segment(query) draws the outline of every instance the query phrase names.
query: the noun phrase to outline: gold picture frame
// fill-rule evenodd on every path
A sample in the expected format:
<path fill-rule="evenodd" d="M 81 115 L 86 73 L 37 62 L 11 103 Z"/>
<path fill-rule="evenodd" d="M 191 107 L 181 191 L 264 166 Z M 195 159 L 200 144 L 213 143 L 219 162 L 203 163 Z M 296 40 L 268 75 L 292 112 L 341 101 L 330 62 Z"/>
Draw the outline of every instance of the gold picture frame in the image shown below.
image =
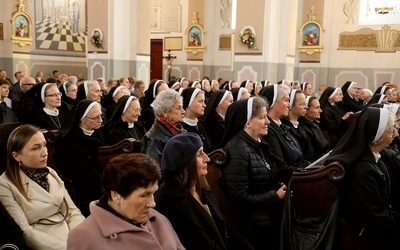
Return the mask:
<path fill-rule="evenodd" d="M 25 5 L 22 4 L 22 0 L 20 0 L 20 4 L 18 6 L 18 11 L 14 12 L 11 17 L 12 30 L 12 34 L 11 37 L 12 43 L 17 44 L 22 47 L 26 45 L 32 45 L 33 41 L 31 34 L 32 24 L 32 20 L 28 13 L 24 11 Z"/>
<path fill-rule="evenodd" d="M 316 14 L 314 13 L 315 7 L 311 6 L 313 7 L 310 8 L 311 12 L 309 15 L 309 21 L 305 22 L 301 27 L 299 31 L 300 33 L 300 43 L 298 48 L 299 52 L 303 52 L 307 54 L 307 55 L 311 55 L 315 53 L 321 53 L 323 49 L 322 40 L 323 35 L 323 31 L 324 31 L 321 24 L 315 20 Z"/>
<path fill-rule="evenodd" d="M 165 37 L 164 40 L 164 51 L 180 51 L 182 50 L 182 46 L 183 38 L 181 37 Z"/>
<path fill-rule="evenodd" d="M 4 40 L 3 27 L 3 23 L 0 23 L 0 40 Z"/>
<path fill-rule="evenodd" d="M 198 22 L 197 12 L 193 12 L 193 19 L 192 24 L 188 26 L 185 33 L 187 41 L 185 49 L 188 53 L 191 53 L 195 55 L 201 52 L 204 52 L 205 48 L 204 43 L 204 34 L 205 34 L 203 26 L 200 24 Z"/>

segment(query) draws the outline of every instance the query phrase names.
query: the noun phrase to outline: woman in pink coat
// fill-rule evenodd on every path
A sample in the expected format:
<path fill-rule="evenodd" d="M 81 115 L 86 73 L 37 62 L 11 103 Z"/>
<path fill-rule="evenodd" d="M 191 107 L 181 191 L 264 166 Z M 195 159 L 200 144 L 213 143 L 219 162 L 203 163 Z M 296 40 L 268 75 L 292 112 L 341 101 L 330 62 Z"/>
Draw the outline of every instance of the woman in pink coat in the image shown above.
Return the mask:
<path fill-rule="evenodd" d="M 109 163 L 103 173 L 102 187 L 105 194 L 97 201 L 90 202 L 90 209 L 91 215 L 82 223 L 71 231 L 68 237 L 67 249 L 166 249 L 184 249 L 178 237 L 167 218 L 154 210 L 155 205 L 154 194 L 158 189 L 158 181 L 160 178 L 160 172 L 159 167 L 156 162 L 144 154 L 135 153 L 133 154 L 123 155 L 113 158 Z"/>

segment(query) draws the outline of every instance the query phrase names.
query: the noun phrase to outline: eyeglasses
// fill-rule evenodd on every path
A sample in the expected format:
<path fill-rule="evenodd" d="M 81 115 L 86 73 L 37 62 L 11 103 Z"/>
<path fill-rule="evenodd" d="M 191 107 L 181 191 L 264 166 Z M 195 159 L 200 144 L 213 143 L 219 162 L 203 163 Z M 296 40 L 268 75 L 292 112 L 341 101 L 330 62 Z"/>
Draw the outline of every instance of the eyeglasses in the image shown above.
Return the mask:
<path fill-rule="evenodd" d="M 106 114 L 101 114 L 99 115 L 94 117 L 90 117 L 86 116 L 85 118 L 87 118 L 97 122 L 104 119 L 105 115 Z"/>
<path fill-rule="evenodd" d="M 142 112 L 142 108 L 137 108 L 139 109 L 128 109 L 126 110 L 131 111 L 137 114 L 141 112 Z"/>
<path fill-rule="evenodd" d="M 50 95 L 45 95 L 45 97 L 55 97 L 60 96 L 61 98 L 62 94 L 60 91 L 59 93 L 49 94 Z"/>
<path fill-rule="evenodd" d="M 21 85 L 25 86 L 29 86 L 32 87 L 36 85 L 36 83 L 26 83 Z"/>

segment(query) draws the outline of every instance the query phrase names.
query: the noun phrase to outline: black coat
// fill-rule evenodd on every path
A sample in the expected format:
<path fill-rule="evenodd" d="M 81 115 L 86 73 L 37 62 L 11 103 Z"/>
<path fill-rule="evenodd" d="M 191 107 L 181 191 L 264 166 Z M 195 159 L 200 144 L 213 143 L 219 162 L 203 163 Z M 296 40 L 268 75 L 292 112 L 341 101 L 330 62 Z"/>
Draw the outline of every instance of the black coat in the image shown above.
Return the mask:
<path fill-rule="evenodd" d="M 2 102 L 1 104 L 0 102 L 0 124 L 3 124 L 17 122 L 18 120 L 16 116 L 12 110 L 12 109 L 7 106 L 6 103 Z"/>
<path fill-rule="evenodd" d="M 73 187 L 77 196 L 78 203 L 76 204 L 84 216 L 88 216 L 90 214 L 89 209 L 89 203 L 94 200 L 98 199 L 101 195 L 100 177 L 102 173 L 102 168 L 99 161 L 99 147 L 104 145 L 100 130 L 95 131 L 92 136 L 88 136 L 83 133 L 82 129 L 78 127 L 71 130 L 62 140 L 56 151 L 56 163 L 63 175 L 72 180 Z"/>
<path fill-rule="evenodd" d="M 152 126 L 155 122 L 155 117 L 153 109 L 150 105 L 149 107 L 143 109 L 139 118 L 140 121 L 144 122 L 144 128 L 147 130 L 145 131 L 149 131 Z"/>
<path fill-rule="evenodd" d="M 331 141 L 330 148 L 333 148 L 347 131 L 349 128 L 347 121 L 343 120 L 342 117 L 344 113 L 340 108 L 335 105 L 332 105 L 328 103 L 322 108 L 323 112 L 321 113 L 320 122 L 321 129 L 322 129 L 328 132 Z"/>
<path fill-rule="evenodd" d="M 313 162 L 328 152 L 329 147 L 329 143 L 328 142 L 325 138 L 322 132 L 317 123 L 317 121 L 312 122 L 303 117 L 299 119 L 300 127 L 304 129 L 305 132 L 308 139 L 307 144 L 308 142 L 307 149 L 305 152 L 307 155 L 307 159 L 308 159 Z"/>
<path fill-rule="evenodd" d="M 204 123 L 205 123 L 211 144 L 211 151 L 212 151 L 219 148 L 220 146 L 221 141 L 225 131 L 225 122 L 223 118 L 215 111 L 213 111 L 207 118 Z"/>
<path fill-rule="evenodd" d="M 214 197 L 212 193 L 208 191 L 203 191 L 201 199 L 203 203 L 208 205 L 212 216 L 208 213 L 192 195 L 185 191 L 181 190 L 172 183 L 165 181 L 160 187 L 155 197 L 157 210 L 168 218 L 182 243 L 187 249 L 227 249 L 227 230 L 221 213 Z"/>
<path fill-rule="evenodd" d="M 211 144 L 207 131 L 205 124 L 200 120 L 198 120 L 197 126 L 192 126 L 184 122 L 181 123 L 183 128 L 188 132 L 194 133 L 198 135 L 199 135 L 202 140 L 203 144 L 203 151 L 207 153 L 210 153 L 211 151 Z"/>
<path fill-rule="evenodd" d="M 368 246 L 368 249 L 398 249 L 400 233 L 399 220 L 399 215 L 390 209 L 390 183 L 387 169 L 384 163 L 380 159 L 377 163 L 370 149 L 366 148 L 356 165 L 350 167 L 346 169 L 345 181 L 342 191 L 340 203 L 341 213 L 343 218 L 350 226 L 355 233 L 362 236 L 359 239 L 363 246 Z"/>
<path fill-rule="evenodd" d="M 221 185 L 229 201 L 240 211 L 243 216 L 249 223 L 252 229 L 250 234 L 254 236 L 252 245 L 257 249 L 265 249 L 266 246 L 277 246 L 279 238 L 282 207 L 282 202 L 279 198 L 276 192 L 280 187 L 278 180 L 276 165 L 272 162 L 269 147 L 263 140 L 259 142 L 253 139 L 245 132 L 241 130 L 226 144 L 225 148 L 228 154 L 228 158 L 225 166 L 223 169 L 223 177 Z"/>

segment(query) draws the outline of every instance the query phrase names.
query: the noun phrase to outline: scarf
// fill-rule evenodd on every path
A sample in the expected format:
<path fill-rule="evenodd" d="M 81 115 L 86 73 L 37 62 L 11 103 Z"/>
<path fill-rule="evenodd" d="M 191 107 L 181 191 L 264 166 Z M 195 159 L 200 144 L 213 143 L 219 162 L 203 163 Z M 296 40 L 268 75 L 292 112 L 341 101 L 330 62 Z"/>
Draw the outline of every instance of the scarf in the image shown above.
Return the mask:
<path fill-rule="evenodd" d="M 48 192 L 49 192 L 49 184 L 47 178 L 48 173 L 49 175 L 49 169 L 47 168 L 42 168 L 33 170 L 35 171 L 30 171 L 21 165 L 20 164 L 20 169 L 30 178 L 34 181 L 40 186 Z"/>
<path fill-rule="evenodd" d="M 179 128 L 176 126 L 175 126 L 168 121 L 161 115 L 157 115 L 156 118 L 159 121 L 175 136 L 175 135 L 180 134 L 186 132 L 185 129 L 182 128 L 180 124 L 179 125 L 180 128 Z"/>

